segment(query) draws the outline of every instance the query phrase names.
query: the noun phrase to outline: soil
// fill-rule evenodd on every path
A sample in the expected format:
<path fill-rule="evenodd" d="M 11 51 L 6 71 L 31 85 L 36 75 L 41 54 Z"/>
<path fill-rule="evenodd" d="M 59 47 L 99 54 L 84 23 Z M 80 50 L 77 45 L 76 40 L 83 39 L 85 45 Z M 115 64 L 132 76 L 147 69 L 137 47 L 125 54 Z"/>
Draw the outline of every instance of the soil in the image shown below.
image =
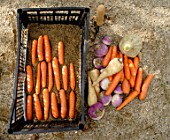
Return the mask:
<path fill-rule="evenodd" d="M 132 0 L 106 0 L 108 1 L 100 0 L 93 1 L 89 0 L 74 0 L 70 1 L 64 0 L 55 1 L 51 0 L 32 0 L 28 1 L 8 0 L 2 0 L 0 6 L 0 30 L 1 34 L 0 39 L 0 101 L 1 104 L 0 109 L 1 114 L 0 117 L 0 139 L 5 140 L 12 140 L 17 139 L 22 140 L 26 138 L 32 140 L 38 140 L 55 139 L 59 140 L 68 139 L 91 140 L 95 139 L 100 140 L 107 139 L 122 140 L 126 139 L 135 140 L 153 140 L 151 139 L 160 140 L 158 139 L 168 140 L 170 136 L 170 119 L 169 115 L 170 107 L 170 98 L 169 94 L 170 90 L 170 75 L 169 71 L 170 67 L 169 63 L 170 59 L 169 55 L 170 51 L 170 6 L 169 0 L 160 1 L 148 0 L 150 1 Z M 90 8 L 90 13 L 91 19 L 95 14 L 96 6 L 100 3 L 104 3 L 108 10 L 107 15 L 111 17 L 111 22 L 108 26 L 106 23 L 99 29 L 99 32 L 95 38 L 92 32 L 94 28 L 90 28 L 90 33 L 87 51 L 87 64 L 86 71 L 92 68 L 92 47 L 97 40 L 100 40 L 102 36 L 108 34 L 112 35 L 116 44 L 118 44 L 120 38 L 127 34 L 135 34 L 141 37 L 143 42 L 142 55 L 142 59 L 140 65 L 144 70 L 143 78 L 145 78 L 147 74 L 153 72 L 157 73 L 150 86 L 145 100 L 139 101 L 137 98 L 120 111 L 117 111 L 110 105 L 105 108 L 105 116 L 99 121 L 92 121 L 86 114 L 86 123 L 84 131 L 79 131 L 59 132 L 22 135 L 11 135 L 7 134 L 7 126 L 10 109 L 13 99 L 13 94 L 15 71 L 17 48 L 17 33 L 18 35 L 16 20 L 16 11 L 18 8 L 31 7 L 45 7 L 76 6 L 84 6 Z M 56 41 L 60 40 L 57 36 Z M 68 33 L 66 29 L 64 33 Z M 38 39 L 38 35 L 34 37 Z M 92 22 L 89 23 L 92 27 Z M 63 38 L 66 40 L 70 38 Z"/>

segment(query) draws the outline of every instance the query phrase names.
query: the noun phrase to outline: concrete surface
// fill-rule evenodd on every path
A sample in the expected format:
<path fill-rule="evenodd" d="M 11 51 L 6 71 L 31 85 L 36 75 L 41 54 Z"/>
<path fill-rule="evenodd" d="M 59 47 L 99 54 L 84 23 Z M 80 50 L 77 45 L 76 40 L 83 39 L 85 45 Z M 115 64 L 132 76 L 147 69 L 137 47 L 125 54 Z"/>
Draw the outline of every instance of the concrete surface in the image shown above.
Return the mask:
<path fill-rule="evenodd" d="M 85 140 L 101 140 L 105 139 L 112 140 L 168 140 L 170 137 L 170 98 L 169 94 L 170 90 L 170 74 L 169 70 L 170 54 L 170 0 L 93 0 L 74 0 L 70 1 L 66 0 L 54 1 L 56 0 L 30 0 L 26 1 L 18 0 L 0 0 L 0 34 L 1 32 L 0 41 L 0 106 L 0 139 L 5 140 L 19 139 L 23 140 L 26 138 L 30 140 L 36 140 L 55 139 L 60 140 L 64 139 Z M 106 108 L 106 113 L 103 119 L 99 121 L 91 121 L 88 119 L 86 126 L 86 131 L 82 132 L 83 131 L 64 132 L 28 135 L 8 135 L 6 132 L 6 127 L 13 96 L 14 71 L 16 58 L 17 38 L 16 15 L 16 8 L 33 7 L 47 7 L 70 6 L 86 6 L 91 8 L 91 16 L 95 15 L 95 8 L 100 3 L 104 3 L 108 10 L 108 15 L 112 17 L 112 24 L 109 26 L 103 26 L 99 34 L 102 35 L 109 33 L 113 33 L 122 36 L 128 33 L 134 33 L 142 37 L 144 43 L 142 51 L 143 55 L 141 63 L 141 67 L 143 67 L 145 75 L 150 72 L 157 72 L 157 74 L 152 82 L 151 86 L 149 88 L 148 95 L 144 101 L 140 101 L 136 99 L 127 106 L 127 107 L 120 111 L 116 111 L 113 107 L 110 106 Z"/>

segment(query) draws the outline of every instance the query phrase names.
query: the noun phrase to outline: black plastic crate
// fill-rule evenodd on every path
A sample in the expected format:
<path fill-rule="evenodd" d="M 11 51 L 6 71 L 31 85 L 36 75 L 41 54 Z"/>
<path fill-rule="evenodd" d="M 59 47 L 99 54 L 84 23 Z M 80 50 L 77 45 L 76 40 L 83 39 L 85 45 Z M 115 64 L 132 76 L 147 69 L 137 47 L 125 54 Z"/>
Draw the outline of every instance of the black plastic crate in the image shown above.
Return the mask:
<path fill-rule="evenodd" d="M 88 32 L 90 13 L 90 9 L 82 7 L 60 7 L 56 8 L 28 8 L 18 9 L 17 12 L 18 39 L 17 59 L 16 64 L 16 72 L 15 77 L 13 101 L 12 105 L 9 119 L 8 124 L 8 134 L 22 134 L 37 133 L 54 132 L 61 131 L 78 130 L 84 128 L 85 120 L 84 96 L 85 86 L 85 79 L 86 73 L 85 75 L 86 57 L 86 51 L 88 36 Z M 25 70 L 27 58 L 28 40 L 28 30 L 27 26 L 31 23 L 48 24 L 69 24 L 78 26 L 82 29 L 81 42 L 81 48 L 80 52 L 81 60 L 80 73 L 81 75 L 80 82 L 81 104 L 81 116 L 72 121 L 66 120 L 53 120 L 49 122 L 41 121 L 33 122 L 35 121 L 29 122 L 26 119 L 26 91 L 25 87 L 26 81 L 26 74 Z"/>

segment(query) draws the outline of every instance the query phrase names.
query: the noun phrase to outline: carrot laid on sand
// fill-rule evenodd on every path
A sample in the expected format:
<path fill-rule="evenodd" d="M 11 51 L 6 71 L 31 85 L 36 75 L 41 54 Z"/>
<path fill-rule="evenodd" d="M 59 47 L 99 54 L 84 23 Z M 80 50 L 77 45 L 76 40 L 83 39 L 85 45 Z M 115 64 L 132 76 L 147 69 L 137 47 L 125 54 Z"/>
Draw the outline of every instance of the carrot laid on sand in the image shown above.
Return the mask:
<path fill-rule="evenodd" d="M 55 56 L 52 61 L 52 65 L 54 74 L 55 82 L 57 89 L 58 90 L 60 90 L 60 78 L 59 65 L 58 60 Z"/>
<path fill-rule="evenodd" d="M 102 65 L 105 67 L 108 65 L 111 59 L 112 53 L 112 47 L 109 47 L 109 49 L 102 62 Z"/>
<path fill-rule="evenodd" d="M 129 82 L 131 87 L 134 88 L 135 84 L 135 82 L 136 76 L 131 75 L 130 78 Z"/>
<path fill-rule="evenodd" d="M 65 91 L 68 90 L 68 67 L 65 65 L 63 65 L 62 70 L 62 75 L 63 83 L 63 87 Z"/>
<path fill-rule="evenodd" d="M 67 101 L 66 94 L 64 90 L 65 89 L 61 89 L 59 92 L 60 100 L 61 104 L 61 108 L 60 111 L 61 117 L 62 119 L 66 118 L 67 114 L 67 109 L 68 111 L 67 106 Z"/>
<path fill-rule="evenodd" d="M 122 83 L 122 89 L 124 94 L 129 94 L 130 92 L 130 83 L 129 82 L 125 77 Z"/>
<path fill-rule="evenodd" d="M 49 92 L 52 90 L 53 86 L 53 76 L 52 63 L 50 61 L 48 64 L 48 88 Z"/>
<path fill-rule="evenodd" d="M 74 91 L 76 85 L 75 72 L 73 63 L 70 63 L 70 86 L 73 91 Z"/>
<path fill-rule="evenodd" d="M 137 57 L 134 57 L 133 62 L 136 69 L 137 70 L 138 70 L 140 59 L 139 61 L 139 57 L 135 56 Z"/>
<path fill-rule="evenodd" d="M 36 79 L 36 83 L 35 90 L 36 94 L 40 94 L 41 90 L 41 62 L 39 62 L 37 66 L 37 72 Z"/>
<path fill-rule="evenodd" d="M 50 102 L 50 97 L 49 92 L 47 88 L 46 88 L 44 89 L 43 90 L 43 99 L 44 113 L 44 119 L 47 120 L 49 116 Z"/>
<path fill-rule="evenodd" d="M 35 115 L 38 120 L 42 120 L 43 118 L 42 108 L 41 105 L 39 97 L 37 94 L 33 94 L 34 106 L 35 111 Z"/>
<path fill-rule="evenodd" d="M 122 70 L 122 74 L 120 82 L 121 81 L 122 83 L 125 77 L 124 76 L 124 70 Z"/>
<path fill-rule="evenodd" d="M 41 78 L 42 84 L 43 89 L 45 87 L 46 87 L 47 71 L 47 65 L 45 61 L 42 61 L 41 64 L 41 76 L 42 80 Z"/>
<path fill-rule="evenodd" d="M 32 55 L 31 53 L 32 57 L 32 64 L 34 67 L 36 60 L 36 56 L 37 52 L 36 54 L 37 50 L 37 45 L 38 41 L 37 40 L 33 40 L 32 45 Z"/>
<path fill-rule="evenodd" d="M 44 37 L 44 46 L 45 54 L 45 58 L 46 62 L 51 62 L 52 58 L 51 50 L 50 43 L 48 36 L 49 35 L 44 35 L 43 39 Z"/>
<path fill-rule="evenodd" d="M 128 62 L 128 58 L 125 54 L 124 57 L 124 62 L 123 60 L 124 64 L 124 74 L 127 80 L 130 80 L 130 71 Z"/>
<path fill-rule="evenodd" d="M 64 45 L 62 41 L 59 41 L 58 44 L 58 58 L 59 64 L 63 65 L 64 63 Z"/>
<path fill-rule="evenodd" d="M 118 53 L 118 57 L 121 58 L 122 58 L 123 61 L 123 53 L 121 51 Z"/>
<path fill-rule="evenodd" d="M 117 46 L 113 46 L 112 52 L 111 59 L 116 58 L 118 54 L 118 50 Z"/>
<path fill-rule="evenodd" d="M 59 116 L 59 112 L 57 100 L 56 94 L 57 93 L 53 92 L 51 94 L 51 111 L 52 115 L 54 118 L 58 118 Z"/>
<path fill-rule="evenodd" d="M 75 111 L 76 99 L 74 91 L 71 91 L 69 95 L 69 118 L 72 119 L 75 117 Z"/>
<path fill-rule="evenodd" d="M 122 102 L 123 103 L 119 105 L 116 109 L 116 110 L 120 110 L 133 100 L 133 99 L 139 95 L 139 92 L 138 91 L 134 91 L 130 93 L 127 97 L 128 98 L 124 98 L 126 99 Z"/>
<path fill-rule="evenodd" d="M 130 59 L 128 59 L 129 66 L 130 72 L 132 76 L 136 76 L 136 72 L 137 72 L 132 60 Z"/>
<path fill-rule="evenodd" d="M 33 100 L 32 95 L 28 95 L 27 98 L 26 110 L 26 114 L 27 120 L 32 120 L 33 116 Z"/>
<path fill-rule="evenodd" d="M 31 93 L 33 89 L 33 84 L 34 86 L 33 81 L 33 76 L 32 67 L 29 65 L 27 65 L 26 68 L 26 76 L 27 86 L 27 90 L 30 94 Z"/>
<path fill-rule="evenodd" d="M 138 91 L 139 92 L 140 92 L 142 83 L 142 78 L 143 72 L 142 68 L 139 68 L 137 72 L 137 74 L 135 84 L 134 90 Z"/>
<path fill-rule="evenodd" d="M 37 52 L 39 61 L 43 61 L 44 59 L 44 52 L 43 41 L 43 37 L 41 35 L 38 39 Z"/>
<path fill-rule="evenodd" d="M 141 92 L 139 96 L 139 99 L 142 100 L 145 98 L 148 90 L 148 88 L 154 76 L 153 74 L 149 74 L 145 80 L 142 86 Z"/>
<path fill-rule="evenodd" d="M 116 73 L 112 80 L 112 82 L 110 83 L 108 88 L 105 93 L 107 95 L 111 95 L 111 94 L 117 86 L 121 79 L 122 73 L 122 71 L 121 71 L 117 73 Z"/>

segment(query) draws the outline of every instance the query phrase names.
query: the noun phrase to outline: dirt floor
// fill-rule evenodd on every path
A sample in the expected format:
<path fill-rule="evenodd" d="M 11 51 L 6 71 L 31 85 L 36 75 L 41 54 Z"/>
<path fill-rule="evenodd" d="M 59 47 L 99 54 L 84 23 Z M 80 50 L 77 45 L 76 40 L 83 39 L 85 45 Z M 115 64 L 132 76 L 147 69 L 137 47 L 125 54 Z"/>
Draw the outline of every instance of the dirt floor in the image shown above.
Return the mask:
<path fill-rule="evenodd" d="M 158 139 L 167 140 L 170 136 L 170 98 L 169 94 L 170 90 L 170 73 L 169 71 L 170 67 L 169 63 L 170 59 L 170 0 L 149 0 L 145 1 L 137 0 L 93 0 L 95 1 L 87 0 L 74 0 L 70 1 L 64 0 L 59 1 L 45 0 L 30 0 L 23 2 L 20 0 L 1 0 L 0 9 L 0 55 L 0 113 L 1 111 L 0 120 L 0 139 L 5 140 L 12 140 L 17 139 L 22 140 L 26 138 L 32 140 L 37 140 L 54 139 L 61 140 L 65 139 L 86 140 L 101 140 L 106 139 L 123 140 L 127 139 L 134 140 L 160 140 Z M 144 77 L 151 72 L 156 72 L 157 74 L 152 82 L 151 86 L 149 87 L 148 94 L 145 100 L 141 101 L 137 99 L 133 101 L 126 107 L 120 111 L 116 111 L 111 105 L 106 108 L 106 112 L 103 118 L 99 121 L 92 121 L 87 118 L 85 129 L 84 131 L 58 132 L 53 133 L 21 135 L 7 135 L 7 124 L 11 105 L 13 98 L 13 87 L 15 70 L 17 43 L 17 35 L 16 12 L 17 8 L 32 7 L 49 7 L 72 6 L 83 6 L 91 8 L 91 18 L 95 13 L 96 6 L 100 3 L 104 3 L 108 10 L 107 15 L 111 16 L 112 21 L 109 26 L 105 25 L 101 27 L 97 39 L 104 35 L 109 34 L 115 37 L 116 41 L 118 36 L 123 36 L 130 33 L 139 35 L 142 39 L 143 43 L 142 54 L 142 58 L 140 66 L 144 68 Z M 88 62 L 87 69 L 91 67 L 92 63 L 91 62 L 93 58 L 89 57 L 89 53 L 87 55 Z M 88 52 L 92 51 L 91 46 L 92 44 L 89 40 L 89 46 L 87 49 Z"/>

